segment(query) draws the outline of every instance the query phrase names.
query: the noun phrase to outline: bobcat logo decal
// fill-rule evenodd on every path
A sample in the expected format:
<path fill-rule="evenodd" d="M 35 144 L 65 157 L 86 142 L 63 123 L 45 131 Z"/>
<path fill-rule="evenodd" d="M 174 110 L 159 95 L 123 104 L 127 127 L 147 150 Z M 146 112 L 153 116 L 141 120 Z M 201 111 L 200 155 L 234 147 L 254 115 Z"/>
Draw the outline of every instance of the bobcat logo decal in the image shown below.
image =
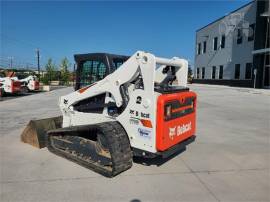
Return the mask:
<path fill-rule="evenodd" d="M 173 139 L 176 134 L 176 127 L 172 128 L 169 128 L 169 135 L 170 139 L 172 139 L 173 141 Z"/>
<path fill-rule="evenodd" d="M 174 136 L 178 136 L 182 135 L 182 134 L 187 132 L 191 130 L 191 122 L 188 122 L 190 123 L 180 125 L 178 126 L 172 127 L 174 128 L 169 128 L 169 136 L 172 141 L 174 138 Z"/>

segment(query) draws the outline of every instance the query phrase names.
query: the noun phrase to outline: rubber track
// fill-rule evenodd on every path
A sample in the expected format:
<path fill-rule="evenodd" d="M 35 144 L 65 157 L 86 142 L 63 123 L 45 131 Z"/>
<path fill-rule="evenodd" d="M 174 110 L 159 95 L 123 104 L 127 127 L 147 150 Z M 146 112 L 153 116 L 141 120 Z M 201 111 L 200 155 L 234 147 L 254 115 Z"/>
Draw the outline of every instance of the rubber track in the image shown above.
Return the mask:
<path fill-rule="evenodd" d="M 47 147 L 49 151 L 57 155 L 65 158 L 85 167 L 94 171 L 104 176 L 109 177 L 113 177 L 122 172 L 132 167 L 132 153 L 128 137 L 125 131 L 121 125 L 118 122 L 114 121 L 112 122 L 106 122 L 98 124 L 92 125 L 91 124 L 91 128 L 95 128 L 103 133 L 108 143 L 109 150 L 111 155 L 112 163 L 112 169 L 110 170 L 103 168 L 100 165 L 98 166 L 93 163 L 89 163 L 73 156 L 67 154 L 56 149 L 51 145 L 50 140 L 50 134 L 48 134 L 47 143 Z"/>

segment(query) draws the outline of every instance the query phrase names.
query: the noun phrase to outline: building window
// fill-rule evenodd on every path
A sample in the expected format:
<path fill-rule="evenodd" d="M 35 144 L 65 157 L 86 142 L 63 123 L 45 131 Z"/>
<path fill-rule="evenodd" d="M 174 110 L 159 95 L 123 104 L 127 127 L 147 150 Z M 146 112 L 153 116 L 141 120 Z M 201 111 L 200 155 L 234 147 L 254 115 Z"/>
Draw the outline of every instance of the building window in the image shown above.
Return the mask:
<path fill-rule="evenodd" d="M 243 39 L 242 35 L 242 31 L 243 30 L 239 29 L 237 31 L 237 44 L 241 44 L 242 42 L 242 37 Z"/>
<path fill-rule="evenodd" d="M 240 79 L 240 64 L 235 64 L 235 73 L 234 78 L 236 79 Z"/>
<path fill-rule="evenodd" d="M 212 69 L 212 79 L 215 79 L 216 71 L 216 66 L 213 66 Z"/>
<path fill-rule="evenodd" d="M 202 79 L 206 78 L 205 77 L 205 67 L 202 67 Z"/>
<path fill-rule="evenodd" d="M 223 79 L 223 65 L 220 65 L 219 70 L 219 79 Z"/>
<path fill-rule="evenodd" d="M 251 79 L 252 71 L 252 63 L 246 63 L 245 79 Z"/>
<path fill-rule="evenodd" d="M 222 35 L 221 40 L 221 49 L 225 48 L 225 35 Z"/>
<path fill-rule="evenodd" d="M 218 37 L 215 37 L 213 40 L 213 50 L 217 50 L 218 42 Z"/>
<path fill-rule="evenodd" d="M 248 41 L 253 41 L 254 39 L 255 25 L 256 24 L 250 24 L 249 27 L 248 37 Z"/>
<path fill-rule="evenodd" d="M 196 78 L 199 79 L 200 73 L 200 68 L 197 68 L 197 74 Z"/>
<path fill-rule="evenodd" d="M 205 40 L 203 43 L 203 53 L 206 53 L 206 49 L 207 43 Z"/>
<path fill-rule="evenodd" d="M 200 55 L 201 53 L 201 43 L 198 43 L 197 48 L 197 55 Z"/>

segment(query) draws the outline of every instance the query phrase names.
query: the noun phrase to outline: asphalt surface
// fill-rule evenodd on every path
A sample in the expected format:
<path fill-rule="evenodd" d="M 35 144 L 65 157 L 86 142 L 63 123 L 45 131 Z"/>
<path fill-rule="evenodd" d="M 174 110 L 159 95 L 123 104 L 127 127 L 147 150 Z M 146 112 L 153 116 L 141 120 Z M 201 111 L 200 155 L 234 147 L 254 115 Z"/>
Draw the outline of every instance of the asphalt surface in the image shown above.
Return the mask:
<path fill-rule="evenodd" d="M 39 150 L 28 145 L 20 142 L 20 134 L 29 120 L 55 116 L 60 114 L 57 104 L 58 97 L 72 91 L 72 88 L 61 89 L 50 92 L 27 96 L 2 102 L 0 102 L 0 166 L 1 170 L 0 181 L 0 201 L 25 201 L 29 202 L 44 201 L 74 201 L 78 202 L 85 201 L 130 201 L 134 202 L 147 201 L 270 201 L 270 130 L 269 126 L 270 114 L 270 91 L 216 86 L 197 85 L 193 84 L 191 88 L 198 93 L 197 139 L 183 152 L 165 162 L 158 160 L 147 162 L 148 166 L 141 160 L 136 160 L 131 169 L 112 179 L 108 179 L 82 167 L 52 154 L 45 149 Z"/>
<path fill-rule="evenodd" d="M 12 94 L 6 95 L 2 97 L 0 97 L 0 102 L 3 101 L 12 100 L 10 99 L 20 98 L 24 96 L 34 95 L 35 94 L 43 92 L 41 91 L 36 91 L 34 92 L 29 92 L 21 94 Z"/>

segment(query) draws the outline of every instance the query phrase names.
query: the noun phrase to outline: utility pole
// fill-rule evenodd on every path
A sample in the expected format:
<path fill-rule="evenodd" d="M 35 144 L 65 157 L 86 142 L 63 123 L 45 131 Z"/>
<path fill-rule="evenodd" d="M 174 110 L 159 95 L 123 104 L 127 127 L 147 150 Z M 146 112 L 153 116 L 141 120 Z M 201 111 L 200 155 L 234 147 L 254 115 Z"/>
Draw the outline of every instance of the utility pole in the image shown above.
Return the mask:
<path fill-rule="evenodd" d="M 10 61 L 10 69 L 12 69 L 13 63 L 13 57 L 9 57 Z"/>
<path fill-rule="evenodd" d="M 38 77 L 40 80 L 40 52 L 38 48 L 36 51 L 37 56 L 37 60 L 38 72 Z"/>

